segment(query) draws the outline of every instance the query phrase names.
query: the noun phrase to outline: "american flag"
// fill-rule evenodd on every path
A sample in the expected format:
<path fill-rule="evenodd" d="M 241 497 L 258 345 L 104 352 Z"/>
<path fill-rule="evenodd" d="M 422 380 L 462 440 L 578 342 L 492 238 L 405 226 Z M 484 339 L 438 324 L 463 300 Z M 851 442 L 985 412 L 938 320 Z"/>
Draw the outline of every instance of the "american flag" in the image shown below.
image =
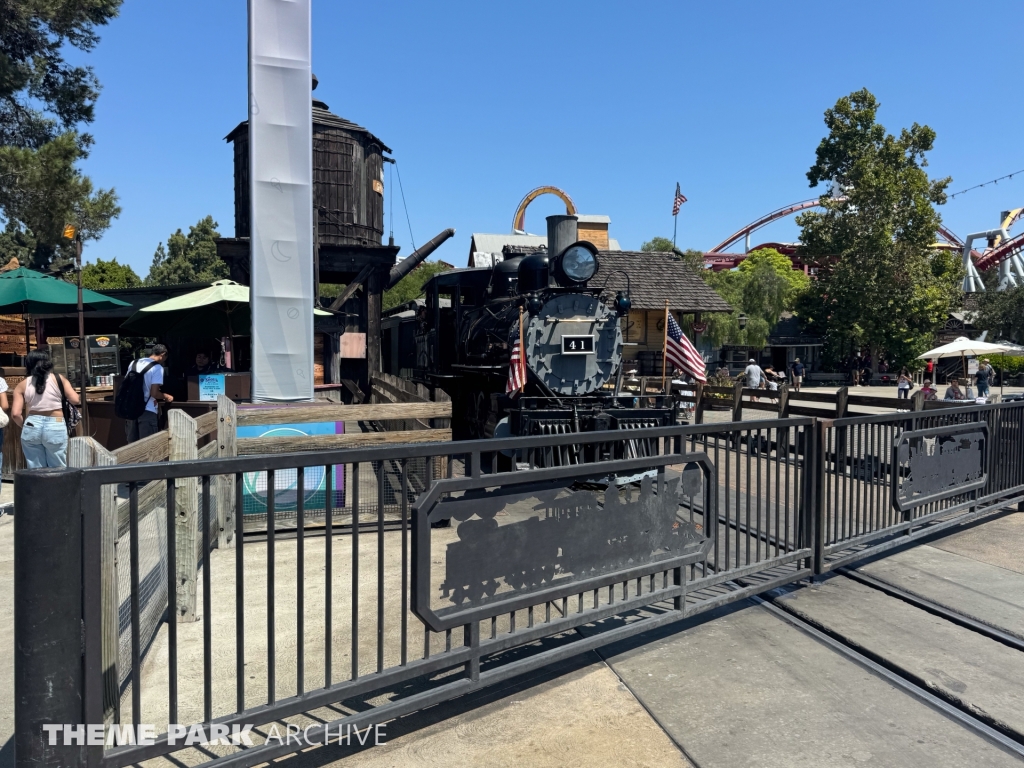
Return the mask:
<path fill-rule="evenodd" d="M 509 374 L 506 389 L 506 394 L 511 394 L 519 392 L 525 385 L 526 377 L 525 360 L 520 352 L 520 343 L 518 338 L 516 338 L 511 352 Z"/>
<path fill-rule="evenodd" d="M 672 216 L 676 216 L 678 214 L 682 204 L 687 202 L 687 198 L 682 194 L 678 181 L 674 199 Z"/>
<path fill-rule="evenodd" d="M 702 357 L 690 341 L 683 333 L 675 318 L 669 314 L 665 343 L 666 360 L 672 365 L 701 382 L 706 382 L 706 368 Z"/>

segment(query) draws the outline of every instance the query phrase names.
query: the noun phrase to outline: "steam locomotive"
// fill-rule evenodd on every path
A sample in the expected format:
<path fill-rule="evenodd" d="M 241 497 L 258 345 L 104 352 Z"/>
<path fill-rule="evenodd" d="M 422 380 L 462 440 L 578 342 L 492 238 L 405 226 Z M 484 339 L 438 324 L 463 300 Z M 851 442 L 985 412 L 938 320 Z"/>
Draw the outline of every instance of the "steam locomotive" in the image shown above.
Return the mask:
<path fill-rule="evenodd" d="M 602 301 L 597 247 L 577 238 L 576 216 L 552 216 L 548 218 L 548 249 L 509 257 L 490 268 L 457 269 L 435 275 L 425 286 L 425 303 L 415 319 L 417 362 L 414 377 L 444 390 L 453 400 L 453 439 L 466 439 L 640 428 L 674 423 L 677 415 L 670 398 L 663 396 L 639 397 L 622 391 L 623 319 L 630 310 L 629 292 L 619 291 L 612 301 Z M 521 338 L 527 378 L 521 392 L 506 393 L 512 352 Z"/>

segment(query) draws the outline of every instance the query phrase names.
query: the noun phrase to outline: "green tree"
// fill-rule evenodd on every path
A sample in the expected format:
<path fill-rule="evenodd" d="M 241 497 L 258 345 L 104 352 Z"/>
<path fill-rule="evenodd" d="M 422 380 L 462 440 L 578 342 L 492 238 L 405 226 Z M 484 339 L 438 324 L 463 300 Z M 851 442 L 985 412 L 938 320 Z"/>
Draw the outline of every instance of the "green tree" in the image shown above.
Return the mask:
<path fill-rule="evenodd" d="M 704 252 L 696 249 L 688 249 L 682 250 L 673 245 L 670 239 L 662 237 L 655 237 L 648 241 L 642 242 L 641 251 L 646 252 L 658 252 L 671 253 L 684 262 L 699 275 L 706 277 L 704 266 Z"/>
<path fill-rule="evenodd" d="M 978 302 L 978 314 L 974 321 L 975 327 L 983 328 L 993 333 L 995 339 L 1006 339 L 1019 344 L 1024 343 L 1024 286 L 1001 291 L 989 290 L 979 295 Z"/>
<path fill-rule="evenodd" d="M 660 237 L 654 237 L 649 241 L 642 242 L 641 251 L 646 252 L 662 252 L 669 253 L 673 252 L 675 247 L 671 239 Z"/>
<path fill-rule="evenodd" d="M 24 263 L 41 269 L 72 256 L 71 246 L 60 237 L 65 222 L 78 223 L 84 239 L 97 239 L 120 212 L 114 190 L 94 190 L 89 179 L 75 167 L 92 145 L 92 137 L 77 130 L 81 124 L 92 122 L 99 84 L 91 68 L 69 64 L 63 56 L 71 47 L 88 53 L 98 42 L 97 28 L 116 16 L 122 0 L 0 0 L 0 215 L 5 225 L 4 237 L 0 237 L 0 262 L 16 256 Z"/>
<path fill-rule="evenodd" d="M 837 359 L 855 346 L 868 345 L 875 367 L 883 350 L 899 363 L 909 363 L 930 345 L 939 326 L 960 300 L 959 273 L 954 261 L 932 249 L 941 219 L 935 207 L 945 202 L 949 179 L 931 180 L 926 172 L 927 154 L 934 147 L 935 131 L 915 123 L 895 137 L 876 121 L 878 101 L 866 88 L 839 99 L 824 115 L 829 134 L 817 146 L 816 161 L 807 174 L 811 188 L 830 181 L 842 194 L 824 193 L 820 199 L 822 210 L 799 215 L 801 253 L 817 267 L 817 278 L 801 307 L 805 324 L 826 336 L 826 353 Z"/>
<path fill-rule="evenodd" d="M 382 309 L 387 310 L 406 303 L 423 295 L 425 283 L 435 275 L 448 270 L 448 266 L 444 263 L 427 261 L 422 263 L 405 276 L 393 287 L 385 291 L 382 300 Z"/>
<path fill-rule="evenodd" d="M 74 133 L 66 132 L 36 149 L 7 146 L 0 148 L 0 179 L 7 183 L 0 184 L 0 208 L 6 221 L 5 238 L 0 239 L 0 257 L 5 264 L 14 255 L 26 266 L 44 269 L 56 262 L 66 261 L 74 256 L 73 245 L 63 239 L 63 226 L 70 221 L 77 225 L 83 241 L 97 240 L 121 212 L 114 190 L 94 190 L 91 180 L 76 167 L 78 161 L 85 157 L 85 152 Z"/>
<path fill-rule="evenodd" d="M 738 269 L 721 271 L 716 273 L 707 270 L 706 280 L 736 310 L 731 314 L 712 314 L 707 316 L 708 336 L 715 345 L 728 344 L 762 349 L 767 343 L 771 329 L 778 323 L 783 313 L 794 310 L 809 287 L 810 280 L 803 272 L 793 269 L 790 258 L 773 249 L 760 249 L 749 253 Z"/>
<path fill-rule="evenodd" d="M 211 282 L 228 277 L 229 271 L 227 264 L 217 256 L 215 240 L 220 236 L 216 229 L 218 225 L 210 215 L 190 227 L 187 235 L 180 229 L 168 237 L 166 248 L 162 242 L 158 245 L 148 274 L 145 280 L 145 285 L 170 285 L 203 282 Z"/>
<path fill-rule="evenodd" d="M 104 25 L 117 15 L 122 0 L 3 0 L 0 7 L 0 145 L 38 148 L 81 123 L 92 123 L 99 84 L 91 67 L 74 66 L 65 61 L 64 54 L 70 47 L 86 52 L 91 51 L 99 41 L 96 26 Z M 82 140 L 88 143 L 89 137 L 83 135 Z"/>
<path fill-rule="evenodd" d="M 87 263 L 82 270 L 82 281 L 83 287 L 95 290 L 138 287 L 142 285 L 142 281 L 129 265 L 122 265 L 115 258 L 109 261 L 99 259 L 94 263 Z"/>

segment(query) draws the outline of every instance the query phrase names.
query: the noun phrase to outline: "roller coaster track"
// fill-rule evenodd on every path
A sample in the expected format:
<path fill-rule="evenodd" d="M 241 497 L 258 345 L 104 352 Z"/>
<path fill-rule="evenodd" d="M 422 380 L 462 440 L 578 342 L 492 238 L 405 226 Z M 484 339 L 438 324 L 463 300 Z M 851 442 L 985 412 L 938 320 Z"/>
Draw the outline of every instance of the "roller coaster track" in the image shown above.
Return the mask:
<path fill-rule="evenodd" d="M 780 219 L 820 205 L 820 198 L 813 198 L 779 208 L 768 213 L 735 232 L 706 252 L 710 254 L 726 253 L 727 249 L 743 238 L 771 223 Z M 1024 233 L 1001 243 L 997 237 L 994 246 L 986 251 L 971 250 L 971 254 L 977 269 L 984 270 L 993 267 L 1007 257 L 1024 250 Z M 936 247 L 962 251 L 964 244 L 963 240 L 945 226 L 939 225 L 938 234 L 945 242 L 936 242 Z M 1024 207 L 1008 211 L 1001 225 L 1005 230 L 1024 216 Z"/>

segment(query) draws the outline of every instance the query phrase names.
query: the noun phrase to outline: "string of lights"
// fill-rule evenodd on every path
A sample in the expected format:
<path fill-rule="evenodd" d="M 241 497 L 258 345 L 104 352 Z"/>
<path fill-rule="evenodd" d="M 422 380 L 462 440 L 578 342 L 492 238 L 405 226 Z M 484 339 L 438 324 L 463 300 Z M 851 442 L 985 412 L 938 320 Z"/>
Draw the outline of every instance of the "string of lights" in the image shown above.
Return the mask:
<path fill-rule="evenodd" d="M 1022 169 L 994 179 L 959 191 L 950 195 L 949 198 L 951 199 L 970 191 L 984 187 L 990 184 L 996 184 L 1001 180 L 1011 179 L 1018 174 L 1024 173 L 1024 169 Z"/>

